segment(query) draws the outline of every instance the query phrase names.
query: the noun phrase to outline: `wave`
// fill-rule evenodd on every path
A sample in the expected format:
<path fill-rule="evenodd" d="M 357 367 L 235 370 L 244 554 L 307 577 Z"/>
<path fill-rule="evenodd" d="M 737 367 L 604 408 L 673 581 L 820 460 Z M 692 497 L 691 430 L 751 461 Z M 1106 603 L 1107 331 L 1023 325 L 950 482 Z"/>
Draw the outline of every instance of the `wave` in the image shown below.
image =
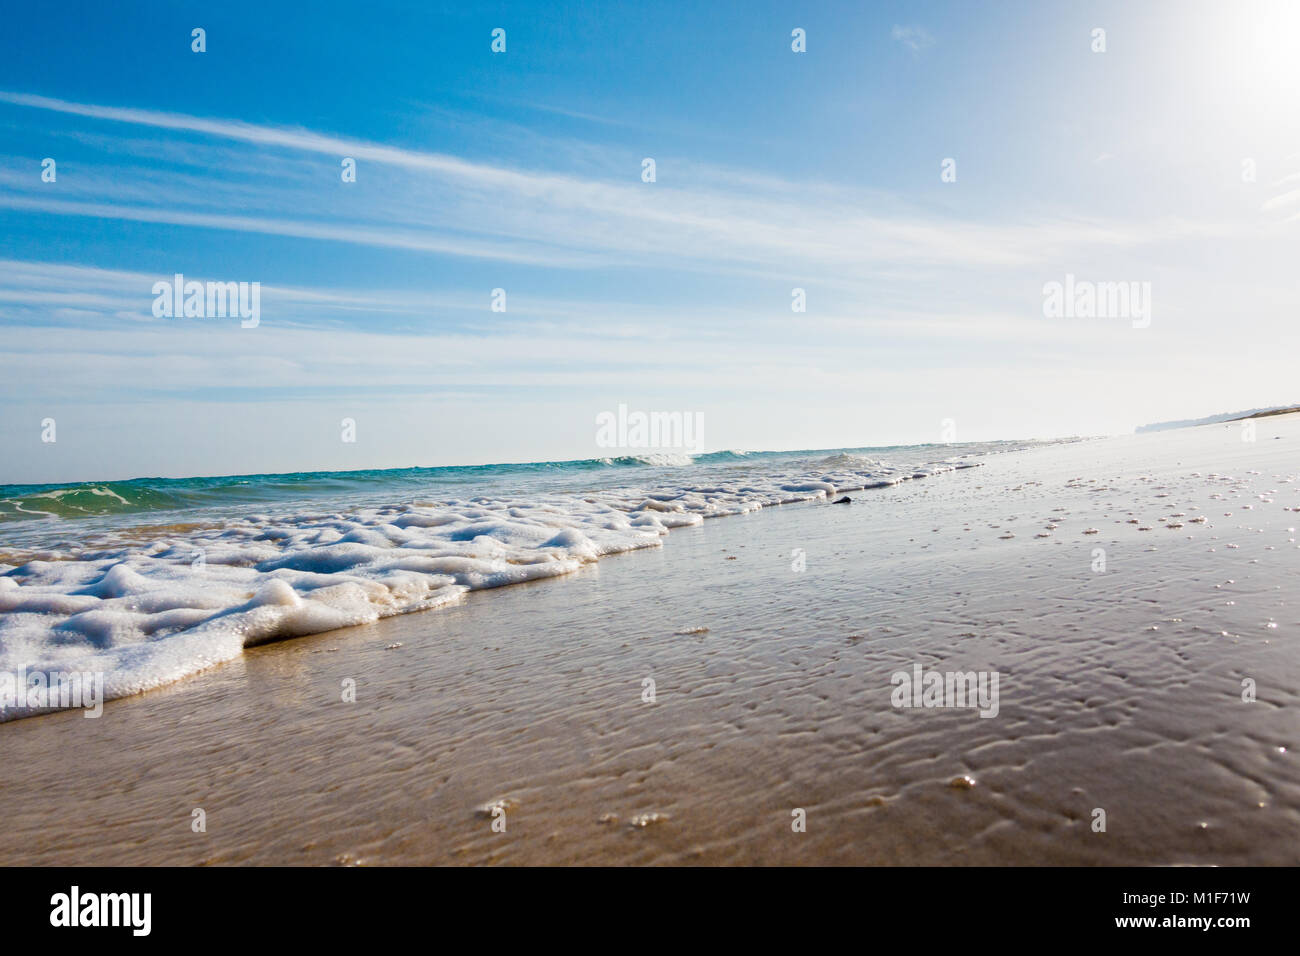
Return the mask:
<path fill-rule="evenodd" d="M 607 465 L 628 465 L 635 466 L 639 465 L 683 467 L 696 463 L 694 456 L 687 454 L 661 453 L 650 453 L 641 455 L 623 456 L 599 459 L 600 463 Z"/>
<path fill-rule="evenodd" d="M 831 455 L 821 467 L 758 471 L 717 461 L 709 468 L 692 470 L 634 456 L 657 484 L 508 495 L 500 489 L 517 486 L 520 466 L 490 494 L 426 497 L 428 468 L 384 473 L 309 474 L 217 479 L 113 482 L 30 490 L 3 500 L 39 503 L 46 515 L 93 514 L 116 508 L 149 511 L 224 496 L 266 501 L 288 488 L 339 491 L 378 481 L 385 491 L 410 487 L 387 502 L 353 507 L 303 508 L 285 514 L 246 508 L 223 520 L 103 529 L 78 547 L 0 554 L 0 593 L 0 674 L 39 671 L 102 672 L 106 699 L 142 692 L 234 658 L 249 646 L 276 639 L 305 635 L 445 605 L 470 591 L 566 574 L 606 555 L 659 545 L 672 529 L 781 504 L 822 499 L 847 491 L 884 486 L 978 464 L 973 455 L 936 460 L 915 456 L 905 465 L 859 466 L 856 456 Z M 39 712 L 40 708 L 0 707 L 0 721 Z M 695 480 L 671 481 L 672 475 L 695 475 Z"/>
<path fill-rule="evenodd" d="M 860 468 L 872 466 L 878 464 L 877 460 L 864 455 L 848 453 L 840 453 L 823 458 L 818 462 L 819 466 L 826 468 Z"/>
<path fill-rule="evenodd" d="M 733 461 L 741 461 L 749 458 L 754 454 L 764 454 L 737 450 L 725 450 L 717 452 L 700 454 L 694 456 L 696 463 L 707 463 Z"/>
<path fill-rule="evenodd" d="M 187 506 L 184 499 L 161 490 L 129 482 L 102 482 L 63 487 L 39 487 L 27 492 L 12 493 L 0 499 L 0 520 L 42 517 L 71 517 L 173 509 Z"/>
<path fill-rule="evenodd" d="M 75 518 L 262 502 L 271 503 L 296 497 L 307 498 L 408 487 L 413 488 L 441 485 L 472 484 L 486 478 L 558 474 L 626 467 L 688 467 L 701 458 L 709 462 L 724 461 L 731 452 L 699 456 L 683 453 L 649 453 L 568 461 L 364 470 L 349 472 L 311 472 L 174 479 L 140 478 L 121 481 L 36 485 L 0 485 L 0 522 L 48 518 Z"/>
<path fill-rule="evenodd" d="M 286 501 L 422 489 L 431 486 L 472 487 L 486 479 L 533 478 L 629 468 L 687 468 L 807 454 L 800 452 L 751 452 L 727 450 L 707 453 L 651 452 L 579 460 L 362 470 L 346 472 L 311 472 L 187 478 L 139 478 L 119 481 L 32 485 L 0 485 L 0 523 L 50 518 L 81 518 L 260 503 L 270 505 Z"/>

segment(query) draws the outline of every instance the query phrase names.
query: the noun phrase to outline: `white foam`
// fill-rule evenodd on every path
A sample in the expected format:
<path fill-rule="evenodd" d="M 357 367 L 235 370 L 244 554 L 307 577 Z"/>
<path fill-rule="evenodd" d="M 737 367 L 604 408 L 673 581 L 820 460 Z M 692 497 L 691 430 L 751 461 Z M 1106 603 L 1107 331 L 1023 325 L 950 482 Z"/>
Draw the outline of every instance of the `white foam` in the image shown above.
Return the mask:
<path fill-rule="evenodd" d="M 0 671 L 103 671 L 108 699 L 165 684 L 237 656 L 245 646 L 370 622 L 383 617 L 442 606 L 472 591 L 569 573 L 605 555 L 660 545 L 670 529 L 779 504 L 827 498 L 840 492 L 891 484 L 925 472 L 839 458 L 834 470 L 760 477 L 747 473 L 699 487 L 617 489 L 584 494 L 544 494 L 529 500 L 483 497 L 369 507 L 336 514 L 253 515 L 182 534 L 162 534 L 143 541 L 122 536 L 115 545 L 68 554 L 33 554 L 26 563 L 0 573 Z M 969 466 L 976 462 L 955 460 L 924 465 L 929 473 Z M 25 715 L 22 706 L 0 710 L 0 720 Z"/>

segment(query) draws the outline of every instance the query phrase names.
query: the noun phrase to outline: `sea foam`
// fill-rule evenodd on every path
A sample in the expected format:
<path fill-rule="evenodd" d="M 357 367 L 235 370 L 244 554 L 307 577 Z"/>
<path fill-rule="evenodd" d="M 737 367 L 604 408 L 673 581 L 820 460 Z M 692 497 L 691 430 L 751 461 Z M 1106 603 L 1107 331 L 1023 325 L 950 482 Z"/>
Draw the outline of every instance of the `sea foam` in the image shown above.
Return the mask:
<path fill-rule="evenodd" d="M 95 536 L 95 546 L 10 554 L 11 565 L 0 564 L 0 670 L 103 672 L 105 698 L 112 699 L 165 684 L 237 657 L 246 646 L 376 621 L 383 617 L 446 606 L 468 592 L 567 574 L 603 556 L 659 545 L 670 530 L 776 505 L 829 498 L 839 492 L 876 487 L 978 464 L 971 455 L 901 466 L 843 455 L 806 463 L 822 467 L 765 474 L 733 468 L 694 476 L 700 481 L 659 487 L 425 499 L 328 511 L 254 514 L 203 524 L 125 528 Z M 0 721 L 32 713 L 21 703 L 0 711 Z"/>

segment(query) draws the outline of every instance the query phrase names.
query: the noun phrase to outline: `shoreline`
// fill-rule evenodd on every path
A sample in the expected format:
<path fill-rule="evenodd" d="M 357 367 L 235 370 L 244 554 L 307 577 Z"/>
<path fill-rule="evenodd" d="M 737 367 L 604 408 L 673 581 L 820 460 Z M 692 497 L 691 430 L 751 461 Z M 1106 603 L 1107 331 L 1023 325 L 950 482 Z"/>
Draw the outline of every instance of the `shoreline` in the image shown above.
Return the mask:
<path fill-rule="evenodd" d="M 0 564 L 0 617 L 0 674 L 31 674 L 51 683 L 72 673 L 94 678 L 98 700 L 118 699 L 159 687 L 236 658 L 252 646 L 447 606 L 471 592 L 567 574 L 611 554 L 661 546 L 670 531 L 716 518 L 880 488 L 974 467 L 1007 443 L 954 445 L 959 454 L 902 466 L 841 452 L 814 460 L 772 463 L 763 473 L 647 471 L 645 485 L 527 494 L 489 484 L 470 500 L 430 494 L 327 512 L 247 513 L 216 523 L 161 526 L 163 531 L 187 527 L 185 535 L 144 535 L 137 524 L 98 534 L 99 541 L 68 554 L 30 549 L 19 568 Z M 49 706 L 0 691 L 0 723 L 48 712 Z"/>

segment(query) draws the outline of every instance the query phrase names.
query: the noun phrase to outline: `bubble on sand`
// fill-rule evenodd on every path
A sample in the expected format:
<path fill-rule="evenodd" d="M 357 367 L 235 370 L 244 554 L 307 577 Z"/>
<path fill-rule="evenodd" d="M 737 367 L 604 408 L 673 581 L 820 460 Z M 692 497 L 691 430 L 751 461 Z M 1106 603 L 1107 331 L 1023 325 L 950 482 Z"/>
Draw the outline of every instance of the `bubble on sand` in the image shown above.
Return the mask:
<path fill-rule="evenodd" d="M 656 823 L 665 822 L 671 818 L 666 814 L 657 812 L 649 812 L 636 815 L 629 820 L 629 826 L 636 828 L 644 828 Z"/>
<path fill-rule="evenodd" d="M 496 798 L 485 803 L 476 808 L 476 813 L 481 816 L 490 818 L 494 816 L 498 810 L 503 811 L 507 811 L 515 809 L 519 804 L 516 798 L 506 796 Z"/>

